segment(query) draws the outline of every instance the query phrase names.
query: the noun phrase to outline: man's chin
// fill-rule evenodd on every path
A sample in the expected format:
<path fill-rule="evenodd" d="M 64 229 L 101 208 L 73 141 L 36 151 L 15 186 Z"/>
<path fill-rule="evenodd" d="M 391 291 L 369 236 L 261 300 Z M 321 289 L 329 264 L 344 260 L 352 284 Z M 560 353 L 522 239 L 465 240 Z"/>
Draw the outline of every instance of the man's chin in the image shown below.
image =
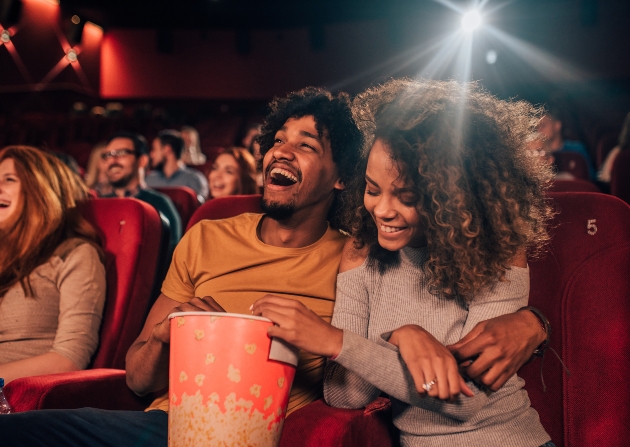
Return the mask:
<path fill-rule="evenodd" d="M 261 209 L 269 217 L 275 220 L 281 221 L 288 219 L 292 217 L 295 211 L 295 204 L 288 204 L 271 201 L 263 198 Z"/>

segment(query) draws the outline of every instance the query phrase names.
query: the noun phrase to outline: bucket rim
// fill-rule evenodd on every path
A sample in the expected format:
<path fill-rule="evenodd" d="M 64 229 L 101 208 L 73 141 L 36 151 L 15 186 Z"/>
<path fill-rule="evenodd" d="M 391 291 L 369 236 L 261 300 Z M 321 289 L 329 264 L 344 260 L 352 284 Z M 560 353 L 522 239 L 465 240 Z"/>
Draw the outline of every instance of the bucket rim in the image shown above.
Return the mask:
<path fill-rule="evenodd" d="M 178 312 L 172 313 L 168 315 L 169 320 L 177 317 L 194 316 L 208 316 L 223 317 L 240 318 L 273 323 L 270 319 L 263 317 L 256 316 L 252 315 L 235 313 L 219 312 L 192 311 L 191 311 L 187 312 Z"/>

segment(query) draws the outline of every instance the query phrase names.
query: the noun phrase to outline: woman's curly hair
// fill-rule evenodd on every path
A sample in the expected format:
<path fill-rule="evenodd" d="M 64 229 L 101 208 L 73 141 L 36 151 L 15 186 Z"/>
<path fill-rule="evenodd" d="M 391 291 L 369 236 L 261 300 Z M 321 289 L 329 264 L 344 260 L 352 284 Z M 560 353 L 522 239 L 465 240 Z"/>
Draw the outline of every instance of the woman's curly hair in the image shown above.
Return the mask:
<path fill-rule="evenodd" d="M 345 185 L 359 174 L 357 170 L 363 145 L 363 135 L 358 129 L 353 118 L 351 108 L 351 100 L 348 94 L 342 92 L 335 95 L 324 89 L 315 87 L 308 87 L 281 98 L 275 97 L 269 106 L 270 111 L 265 120 L 257 140 L 260 145 L 260 152 L 263 157 L 274 145 L 276 132 L 285 124 L 288 119 L 309 116 L 313 116 L 319 136 L 329 138 L 333 161 L 337 168 L 340 179 Z M 339 228 L 340 222 L 339 200 L 335 200 L 328 215 L 329 221 L 333 227 Z"/>
<path fill-rule="evenodd" d="M 377 138 L 387 146 L 404 182 L 412 187 L 418 194 L 417 208 L 423 230 L 427 239 L 428 260 L 423 267 L 432 292 L 469 301 L 480 290 L 503 278 L 513 259 L 526 250 L 532 255 L 538 254 L 549 238 L 545 225 L 553 213 L 544 193 L 552 178 L 551 168 L 527 155 L 526 147 L 542 112 L 524 101 L 515 102 L 499 100 L 474 83 L 462 84 L 454 81 L 410 80 L 390 80 L 359 95 L 352 106 L 355 119 L 366 139 L 360 168 L 365 172 L 370 148 Z M 376 225 L 362 204 L 366 183 L 362 176 L 358 176 L 349 184 L 345 202 L 344 223 L 356 240 L 357 249 L 368 246 L 371 261 L 383 272 L 399 259 L 397 253 L 388 252 L 379 246 Z"/>

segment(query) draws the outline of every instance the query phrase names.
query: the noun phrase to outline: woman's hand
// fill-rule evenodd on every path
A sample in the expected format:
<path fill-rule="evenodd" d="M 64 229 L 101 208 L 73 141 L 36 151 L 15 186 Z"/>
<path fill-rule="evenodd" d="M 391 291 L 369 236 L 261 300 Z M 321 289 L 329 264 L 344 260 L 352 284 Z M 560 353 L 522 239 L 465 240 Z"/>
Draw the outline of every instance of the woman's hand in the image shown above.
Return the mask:
<path fill-rule="evenodd" d="M 393 332 L 389 340 L 390 343 L 398 347 L 400 354 L 413 378 L 418 392 L 422 394 L 426 392 L 429 396 L 445 400 L 452 400 L 462 393 L 466 396 L 473 397 L 473 393 L 459 374 L 457 362 L 449 350 L 438 341 L 428 332 L 419 326 L 415 325 L 405 325 Z"/>
<path fill-rule="evenodd" d="M 274 326 L 269 327 L 268 332 L 269 337 L 278 337 L 295 346 L 310 353 L 327 357 L 333 357 L 340 353 L 343 342 L 343 331 L 334 327 L 323 320 L 299 301 L 283 298 L 269 294 L 256 301 L 252 307 L 252 313 L 257 316 L 261 316 L 269 319 L 274 322 Z"/>

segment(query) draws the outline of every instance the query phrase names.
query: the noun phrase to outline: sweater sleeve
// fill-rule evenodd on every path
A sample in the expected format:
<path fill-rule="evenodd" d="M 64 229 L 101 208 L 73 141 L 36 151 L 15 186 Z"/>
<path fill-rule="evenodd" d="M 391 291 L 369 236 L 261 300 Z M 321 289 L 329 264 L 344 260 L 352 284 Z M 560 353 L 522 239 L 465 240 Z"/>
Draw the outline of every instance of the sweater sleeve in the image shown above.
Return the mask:
<path fill-rule="evenodd" d="M 358 338 L 367 338 L 369 319 L 369 298 L 363 275 L 365 268 L 362 266 L 338 275 L 335 306 L 331 325 L 344 330 L 344 350 L 348 333 L 357 334 Z M 378 397 L 380 390 L 375 386 L 357 374 L 344 367 L 338 362 L 329 360 L 326 366 L 324 377 L 324 398 L 329 405 L 340 408 L 362 408 Z M 352 283 L 352 287 L 347 286 Z"/>
<path fill-rule="evenodd" d="M 418 393 L 412 378 L 396 347 L 382 340 L 376 342 L 366 338 L 369 321 L 369 296 L 365 279 L 366 267 L 361 267 L 338 275 L 337 290 L 337 299 L 333 316 L 333 325 L 344 330 L 342 350 L 335 360 L 328 363 L 325 376 L 324 394 L 327 404 L 344 408 L 360 408 L 375 399 L 381 391 L 402 402 L 464 421 L 474 416 L 487 403 L 488 395 L 468 382 L 476 396 L 468 397 L 461 395 L 453 402 L 447 402 Z"/>
<path fill-rule="evenodd" d="M 106 294 L 106 287 L 105 270 L 94 247 L 88 243 L 83 243 L 72 250 L 64 260 L 57 278 L 57 287 L 59 291 L 59 313 L 58 326 L 52 348 L 52 352 L 57 352 L 75 363 L 80 369 L 84 369 L 88 364 L 98 344 L 98 336 Z"/>

